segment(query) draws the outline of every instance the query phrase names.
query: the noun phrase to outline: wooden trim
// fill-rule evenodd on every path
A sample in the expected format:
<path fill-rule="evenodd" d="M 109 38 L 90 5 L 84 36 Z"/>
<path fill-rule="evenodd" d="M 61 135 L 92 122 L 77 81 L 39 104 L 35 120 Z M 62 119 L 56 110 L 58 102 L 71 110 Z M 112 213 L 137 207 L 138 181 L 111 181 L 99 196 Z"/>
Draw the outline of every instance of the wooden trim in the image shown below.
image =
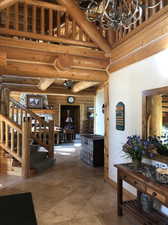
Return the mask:
<path fill-rule="evenodd" d="M 57 110 L 53 109 L 31 109 L 31 111 L 37 114 L 41 114 L 39 113 L 44 114 L 56 114 L 57 112 Z"/>
<path fill-rule="evenodd" d="M 109 174 L 108 175 L 109 171 L 109 82 L 107 81 L 104 86 L 104 122 L 105 126 L 104 143 L 104 178 L 108 178 Z"/>
<path fill-rule="evenodd" d="M 147 96 L 158 95 L 165 94 L 163 93 L 168 93 L 168 86 L 163 87 L 154 89 L 146 90 L 142 92 L 142 134 L 143 138 L 146 138 L 147 136 L 147 122 L 149 114 L 148 116 L 147 114 Z"/>
<path fill-rule="evenodd" d="M 159 95 L 161 94 L 168 93 L 168 86 L 164 86 L 166 87 L 157 88 L 143 91 L 143 96 Z"/>

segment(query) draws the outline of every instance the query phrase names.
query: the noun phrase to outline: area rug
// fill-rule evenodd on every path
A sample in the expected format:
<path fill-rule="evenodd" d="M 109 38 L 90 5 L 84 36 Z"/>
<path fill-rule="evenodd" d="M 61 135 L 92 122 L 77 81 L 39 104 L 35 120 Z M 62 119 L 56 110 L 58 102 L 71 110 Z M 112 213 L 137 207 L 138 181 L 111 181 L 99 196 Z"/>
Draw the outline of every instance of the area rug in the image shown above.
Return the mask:
<path fill-rule="evenodd" d="M 3 225 L 37 225 L 37 222 L 34 208 L 33 204 L 32 195 L 31 193 L 23 193 L 19 194 L 4 196 L 0 196 L 0 224 Z"/>

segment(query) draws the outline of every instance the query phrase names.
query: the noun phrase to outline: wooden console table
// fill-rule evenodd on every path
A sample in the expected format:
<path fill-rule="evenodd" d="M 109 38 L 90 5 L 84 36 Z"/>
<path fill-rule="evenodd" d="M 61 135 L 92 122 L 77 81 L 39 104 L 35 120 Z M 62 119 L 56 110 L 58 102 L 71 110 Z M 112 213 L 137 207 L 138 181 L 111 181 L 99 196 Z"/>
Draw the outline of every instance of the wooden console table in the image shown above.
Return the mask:
<path fill-rule="evenodd" d="M 162 204 L 168 207 L 168 185 L 166 185 L 160 184 L 153 179 L 146 176 L 139 172 L 137 172 L 133 169 L 131 168 L 131 164 L 118 164 L 114 166 L 117 168 L 117 202 L 118 216 L 122 216 L 123 215 L 123 211 L 137 217 L 138 221 L 139 221 L 144 225 L 168 225 L 168 217 L 157 211 L 157 210 L 153 209 L 151 213 L 148 213 L 142 210 L 141 204 L 140 201 L 140 196 L 142 192 L 147 194 L 158 199 Z M 124 181 L 135 187 L 137 190 L 137 199 L 128 201 L 123 201 L 123 181 Z"/>

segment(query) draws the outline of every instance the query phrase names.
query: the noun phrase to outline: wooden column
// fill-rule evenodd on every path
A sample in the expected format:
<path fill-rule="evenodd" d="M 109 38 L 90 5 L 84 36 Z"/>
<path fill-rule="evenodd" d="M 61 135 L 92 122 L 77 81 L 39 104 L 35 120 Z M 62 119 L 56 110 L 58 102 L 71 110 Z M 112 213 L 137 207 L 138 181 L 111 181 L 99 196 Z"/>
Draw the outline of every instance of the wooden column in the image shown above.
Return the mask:
<path fill-rule="evenodd" d="M 49 153 L 49 158 L 52 158 L 53 160 L 54 156 L 54 121 L 50 121 L 49 124 L 49 140 L 48 138 L 49 146 L 49 152 L 48 155 Z"/>
<path fill-rule="evenodd" d="M 100 33 L 99 31 L 98 33 L 96 26 L 88 21 L 87 20 L 84 13 L 81 11 L 77 5 L 74 0 L 58 0 L 59 3 L 65 6 L 70 15 L 76 20 L 79 25 L 85 32 L 90 38 L 93 41 L 98 45 L 98 47 L 107 53 L 111 51 L 111 47 L 110 46 Z"/>
<path fill-rule="evenodd" d="M 155 136 L 153 135 L 160 136 L 161 136 L 162 126 L 162 97 L 160 95 L 157 95 L 149 97 L 151 98 L 151 111 L 150 128 L 150 136 Z"/>
<path fill-rule="evenodd" d="M 104 179 L 107 180 L 108 180 L 109 174 L 109 82 L 106 82 L 104 88 L 104 124 L 105 128 L 104 141 Z"/>
<path fill-rule="evenodd" d="M 24 118 L 24 120 L 22 124 L 22 175 L 24 178 L 28 178 L 30 175 L 30 151 L 29 146 L 30 142 L 29 144 L 30 136 L 30 122 L 29 118 Z"/>

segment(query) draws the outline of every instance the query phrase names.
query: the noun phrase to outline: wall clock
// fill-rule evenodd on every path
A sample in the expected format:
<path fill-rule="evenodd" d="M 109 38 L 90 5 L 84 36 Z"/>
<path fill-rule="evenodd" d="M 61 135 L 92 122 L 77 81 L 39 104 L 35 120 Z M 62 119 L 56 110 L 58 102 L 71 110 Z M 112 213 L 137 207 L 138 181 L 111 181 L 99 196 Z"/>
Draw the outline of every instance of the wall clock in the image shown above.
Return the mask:
<path fill-rule="evenodd" d="M 75 101 L 75 97 L 71 96 L 68 96 L 67 98 L 67 102 L 71 104 L 73 104 Z"/>

